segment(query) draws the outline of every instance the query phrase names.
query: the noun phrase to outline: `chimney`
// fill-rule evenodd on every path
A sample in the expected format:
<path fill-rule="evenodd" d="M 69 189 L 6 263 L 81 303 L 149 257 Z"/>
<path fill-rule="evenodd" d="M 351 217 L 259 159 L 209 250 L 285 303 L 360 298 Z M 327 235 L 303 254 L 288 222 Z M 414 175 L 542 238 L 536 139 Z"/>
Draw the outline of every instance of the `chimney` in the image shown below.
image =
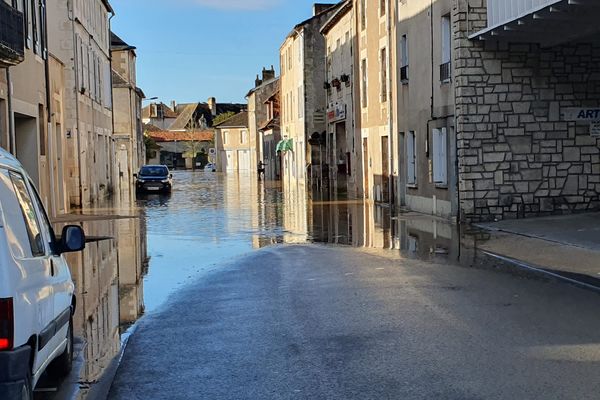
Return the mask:
<path fill-rule="evenodd" d="M 335 5 L 336 4 L 319 3 L 315 3 L 313 6 L 313 16 L 315 16 L 327 10 Z"/>
<path fill-rule="evenodd" d="M 271 69 L 268 70 L 264 68 L 262 72 L 263 82 L 266 81 L 270 80 L 275 78 L 275 71 L 273 66 L 272 64 Z"/>
<path fill-rule="evenodd" d="M 211 111 L 211 113 L 213 117 L 217 116 L 217 105 L 216 98 L 212 97 L 211 96 L 208 100 L 208 105 Z"/>
<path fill-rule="evenodd" d="M 172 100 L 174 101 L 171 101 L 171 108 L 175 113 L 176 111 L 177 104 L 176 101 Z"/>
<path fill-rule="evenodd" d="M 255 88 L 256 88 L 262 85 L 263 81 L 260 78 L 258 74 L 256 77 L 255 84 Z"/>

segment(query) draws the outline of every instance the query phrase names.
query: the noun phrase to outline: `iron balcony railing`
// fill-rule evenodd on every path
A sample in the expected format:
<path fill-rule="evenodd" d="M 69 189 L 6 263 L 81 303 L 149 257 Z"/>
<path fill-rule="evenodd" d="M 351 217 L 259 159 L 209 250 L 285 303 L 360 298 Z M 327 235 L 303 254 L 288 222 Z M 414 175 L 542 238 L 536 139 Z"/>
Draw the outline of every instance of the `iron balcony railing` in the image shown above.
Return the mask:
<path fill-rule="evenodd" d="M 440 78 L 441 82 L 448 82 L 450 81 L 452 76 L 451 67 L 451 62 L 447 62 L 440 65 Z"/>
<path fill-rule="evenodd" d="M 0 0 L 0 65 L 7 66 L 12 66 L 18 64 L 24 60 L 25 51 L 24 30 L 24 20 L 23 13 L 13 8 L 2 0 Z"/>

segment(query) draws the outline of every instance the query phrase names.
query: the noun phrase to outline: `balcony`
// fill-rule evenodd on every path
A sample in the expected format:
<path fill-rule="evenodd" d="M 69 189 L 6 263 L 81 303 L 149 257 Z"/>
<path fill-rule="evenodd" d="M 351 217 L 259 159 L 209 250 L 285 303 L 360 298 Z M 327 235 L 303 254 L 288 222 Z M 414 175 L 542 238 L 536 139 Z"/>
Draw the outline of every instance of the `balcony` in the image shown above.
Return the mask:
<path fill-rule="evenodd" d="M 597 0 L 488 0 L 487 19 L 488 23 L 485 29 L 472 35 L 470 39 L 488 40 L 520 43 L 537 43 L 544 47 L 550 47 L 571 42 L 600 40 L 600 4 Z"/>
<path fill-rule="evenodd" d="M 20 63 L 24 60 L 25 49 L 24 34 L 23 28 L 24 24 L 23 14 L 7 4 L 4 0 L 0 0 L 0 67 L 8 67 L 16 65 Z"/>

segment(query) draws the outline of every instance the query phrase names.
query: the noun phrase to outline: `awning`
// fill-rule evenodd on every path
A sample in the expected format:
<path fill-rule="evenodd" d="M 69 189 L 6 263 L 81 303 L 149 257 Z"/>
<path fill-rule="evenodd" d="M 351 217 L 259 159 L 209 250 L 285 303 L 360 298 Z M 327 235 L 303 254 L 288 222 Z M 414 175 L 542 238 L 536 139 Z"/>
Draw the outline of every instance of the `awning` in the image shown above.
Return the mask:
<path fill-rule="evenodd" d="M 293 139 L 285 139 L 283 140 L 282 140 L 277 144 L 276 151 L 279 152 L 293 151 Z"/>

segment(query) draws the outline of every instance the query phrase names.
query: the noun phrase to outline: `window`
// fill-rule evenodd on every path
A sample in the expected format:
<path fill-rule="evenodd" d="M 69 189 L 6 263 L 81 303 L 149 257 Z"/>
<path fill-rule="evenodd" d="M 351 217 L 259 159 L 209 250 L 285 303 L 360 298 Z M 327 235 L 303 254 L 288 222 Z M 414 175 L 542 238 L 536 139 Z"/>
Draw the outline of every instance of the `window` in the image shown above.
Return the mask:
<path fill-rule="evenodd" d="M 25 226 L 31 249 L 31 255 L 34 257 L 39 257 L 45 255 L 44 242 L 43 237 L 33 202 L 28 192 L 25 181 L 22 175 L 13 172 L 9 172 L 10 178 L 19 203 L 23 218 L 25 222 Z"/>
<path fill-rule="evenodd" d="M 229 132 L 227 131 L 223 131 L 223 144 L 228 144 L 228 140 Z"/>
<path fill-rule="evenodd" d="M 247 131 L 244 130 L 240 132 L 240 143 L 242 144 L 246 144 L 248 140 L 247 137 Z"/>
<path fill-rule="evenodd" d="M 410 185 L 417 185 L 417 161 L 416 140 L 416 136 L 414 131 L 409 131 L 406 142 L 406 149 L 407 171 L 407 183 Z"/>
<path fill-rule="evenodd" d="M 361 0 L 360 11 L 360 16 L 361 30 L 365 30 L 366 26 L 366 0 Z"/>
<path fill-rule="evenodd" d="M 433 173 L 434 183 L 437 185 L 447 185 L 447 166 L 448 162 L 447 155 L 447 128 L 441 128 L 439 129 L 433 129 Z"/>
<path fill-rule="evenodd" d="M 361 63 L 361 72 L 362 82 L 361 91 L 362 89 L 361 97 L 361 101 L 362 107 L 367 107 L 368 103 L 367 84 L 368 86 L 367 71 L 367 60 L 363 59 Z"/>
<path fill-rule="evenodd" d="M 386 15 L 386 0 L 380 0 L 380 16 L 382 17 Z"/>
<path fill-rule="evenodd" d="M 443 82 L 448 82 L 451 77 L 451 24 L 450 15 L 444 15 L 441 20 L 441 31 L 442 35 L 441 42 L 441 53 L 440 80 Z"/>
<path fill-rule="evenodd" d="M 381 51 L 380 59 L 381 65 L 381 91 L 380 96 L 381 98 L 381 102 L 387 102 L 387 59 L 386 48 L 382 48 Z"/>
<path fill-rule="evenodd" d="M 408 44 L 408 39 L 406 34 L 402 35 L 400 46 L 401 48 L 401 64 L 400 77 L 402 82 L 404 83 L 408 82 L 408 67 L 409 63 Z"/>

